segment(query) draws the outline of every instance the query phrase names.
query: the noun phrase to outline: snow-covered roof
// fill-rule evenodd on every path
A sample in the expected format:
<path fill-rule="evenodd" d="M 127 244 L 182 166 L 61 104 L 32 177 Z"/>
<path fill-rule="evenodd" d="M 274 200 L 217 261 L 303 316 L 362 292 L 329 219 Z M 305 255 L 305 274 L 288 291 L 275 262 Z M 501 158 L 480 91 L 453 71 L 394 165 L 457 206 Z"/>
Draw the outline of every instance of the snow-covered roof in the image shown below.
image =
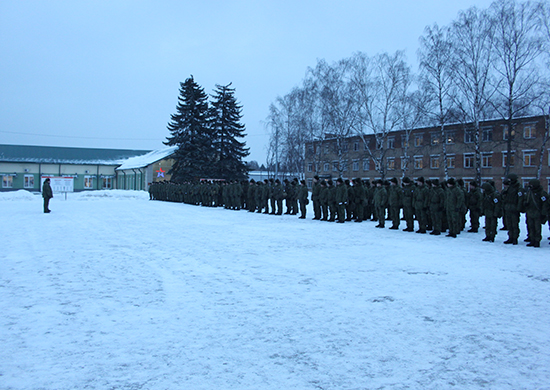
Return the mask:
<path fill-rule="evenodd" d="M 173 146 L 158 150 L 152 151 L 144 155 L 130 158 L 123 162 L 116 170 L 121 170 L 142 168 L 154 163 L 167 157 L 173 154 L 177 150 L 178 146 Z"/>
<path fill-rule="evenodd" d="M 148 150 L 105 149 L 87 148 L 61 147 L 18 145 L 0 145 L 0 162 L 44 163 L 64 164 L 97 165 L 118 165 L 135 156 L 143 155 L 149 152 Z"/>

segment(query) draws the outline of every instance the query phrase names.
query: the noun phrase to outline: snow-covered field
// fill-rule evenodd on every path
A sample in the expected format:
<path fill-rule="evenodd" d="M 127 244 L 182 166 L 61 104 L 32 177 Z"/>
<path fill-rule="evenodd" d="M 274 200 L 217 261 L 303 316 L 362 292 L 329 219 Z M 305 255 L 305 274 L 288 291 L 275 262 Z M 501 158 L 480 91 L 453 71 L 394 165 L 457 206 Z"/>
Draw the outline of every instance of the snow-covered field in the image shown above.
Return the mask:
<path fill-rule="evenodd" d="M 546 226 L 541 249 L 503 245 L 506 234 L 500 231 L 494 244 L 482 242 L 483 234 L 463 233 L 455 239 L 374 228 L 374 222 L 336 224 L 295 218 L 151 201 L 146 193 L 114 190 L 56 196 L 51 203 L 52 214 L 42 214 L 42 198 L 27 192 L 0 193 L 0 389 L 451 389 L 550 389 L 550 248 Z M 522 241 L 526 229 L 522 221 Z"/>

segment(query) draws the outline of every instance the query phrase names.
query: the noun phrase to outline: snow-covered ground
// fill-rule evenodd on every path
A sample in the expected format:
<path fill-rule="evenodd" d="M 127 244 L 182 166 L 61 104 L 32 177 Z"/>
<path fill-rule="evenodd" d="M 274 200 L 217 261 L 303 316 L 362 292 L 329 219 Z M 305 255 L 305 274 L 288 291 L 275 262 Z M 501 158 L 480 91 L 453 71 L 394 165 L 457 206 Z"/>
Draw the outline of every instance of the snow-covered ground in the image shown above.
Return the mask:
<path fill-rule="evenodd" d="M 51 203 L 52 214 L 43 214 L 41 197 L 21 191 L 0 194 L 0 389 L 442 389 L 550 389 L 550 247 L 545 226 L 542 248 L 503 245 L 506 234 L 500 231 L 495 243 L 482 242 L 483 234 L 463 233 L 455 239 L 374 228 L 374 222 L 337 224 L 301 219 L 148 200 L 146 192 L 102 191 L 56 196 Z M 525 226 L 522 221 L 522 241 L 525 237 Z"/>

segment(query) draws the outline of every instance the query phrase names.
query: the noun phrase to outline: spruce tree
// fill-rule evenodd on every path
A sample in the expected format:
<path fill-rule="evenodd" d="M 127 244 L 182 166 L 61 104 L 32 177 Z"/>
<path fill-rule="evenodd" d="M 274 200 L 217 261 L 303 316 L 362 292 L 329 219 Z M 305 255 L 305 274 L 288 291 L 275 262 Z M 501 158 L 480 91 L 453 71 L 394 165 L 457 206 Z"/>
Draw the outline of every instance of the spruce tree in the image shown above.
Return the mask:
<path fill-rule="evenodd" d="M 237 103 L 234 93 L 236 89 L 230 88 L 231 83 L 226 86 L 217 85 L 213 96 L 210 110 L 211 126 L 213 138 L 213 144 L 216 154 L 213 166 L 213 176 L 220 179 L 243 179 L 247 177 L 248 170 L 243 158 L 249 155 L 249 148 L 246 148 L 246 143 L 237 140 L 244 137 L 245 126 L 240 122 L 241 116 L 242 106 Z"/>
<path fill-rule="evenodd" d="M 214 154 L 211 129 L 209 125 L 209 115 L 208 98 L 203 89 L 194 80 L 192 75 L 184 83 L 180 83 L 180 93 L 176 110 L 176 114 L 171 114 L 171 120 L 167 127 L 171 134 L 163 144 L 171 146 L 179 146 L 174 155 L 174 164 L 169 172 L 172 176 L 172 180 L 178 182 L 188 181 L 210 176 Z"/>

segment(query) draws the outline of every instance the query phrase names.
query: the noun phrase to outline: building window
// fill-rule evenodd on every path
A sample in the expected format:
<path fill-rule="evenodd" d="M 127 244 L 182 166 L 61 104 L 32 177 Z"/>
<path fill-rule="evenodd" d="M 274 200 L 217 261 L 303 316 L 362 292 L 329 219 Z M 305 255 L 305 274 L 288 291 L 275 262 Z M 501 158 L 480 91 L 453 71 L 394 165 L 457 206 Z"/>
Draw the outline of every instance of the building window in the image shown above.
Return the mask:
<path fill-rule="evenodd" d="M 314 150 L 313 145 L 309 145 L 308 147 L 308 151 L 309 155 L 310 155 L 314 154 Z"/>
<path fill-rule="evenodd" d="M 93 176 L 85 176 L 84 179 L 84 189 L 92 189 L 93 187 Z"/>
<path fill-rule="evenodd" d="M 534 125 L 526 125 L 524 128 L 523 135 L 524 133 L 524 139 L 531 139 L 536 138 L 536 133 Z"/>
<path fill-rule="evenodd" d="M 333 162 L 333 169 L 331 169 L 335 172 L 338 172 L 338 168 L 339 166 L 338 162 Z"/>
<path fill-rule="evenodd" d="M 453 155 L 448 155 L 447 158 L 447 167 L 448 169 L 452 169 L 455 168 L 455 156 Z"/>
<path fill-rule="evenodd" d="M 354 151 L 359 151 L 359 142 L 354 142 Z"/>
<path fill-rule="evenodd" d="M 464 133 L 464 142 L 467 143 L 472 143 L 474 142 L 474 138 L 475 132 L 474 130 L 466 130 Z"/>
<path fill-rule="evenodd" d="M 352 166 L 353 171 L 359 171 L 359 160 L 354 160 Z"/>
<path fill-rule="evenodd" d="M 313 163 L 309 162 L 311 163 L 308 163 L 308 172 L 313 172 Z"/>
<path fill-rule="evenodd" d="M 393 137 L 388 137 L 388 149 L 394 149 L 395 147 L 395 137 L 391 136 Z"/>
<path fill-rule="evenodd" d="M 330 166 L 329 163 L 324 163 L 323 170 L 324 172 L 328 172 L 330 170 Z"/>
<path fill-rule="evenodd" d="M 481 157 L 481 164 L 482 168 L 491 168 L 492 166 L 492 153 L 483 153 Z"/>
<path fill-rule="evenodd" d="M 536 154 L 536 151 L 532 151 L 531 150 L 527 151 L 523 151 L 523 155 L 524 167 L 532 167 L 536 166 L 535 158 Z"/>
<path fill-rule="evenodd" d="M 423 156 L 414 156 L 414 169 L 418 170 L 423 169 Z"/>
<path fill-rule="evenodd" d="M 308 189 L 312 189 L 313 183 L 311 178 L 309 178 L 308 180 L 307 178 L 306 184 L 307 182 L 307 187 Z"/>
<path fill-rule="evenodd" d="M 395 158 L 393 157 L 388 157 L 387 160 L 387 169 L 390 170 L 395 170 Z"/>
<path fill-rule="evenodd" d="M 112 189 L 112 177 L 103 177 L 102 180 L 102 189 Z"/>
<path fill-rule="evenodd" d="M 342 146 L 343 152 L 348 152 L 348 143 L 346 142 L 344 142 Z"/>
<path fill-rule="evenodd" d="M 464 168 L 473 168 L 474 166 L 474 154 L 472 153 L 468 153 L 470 154 L 464 154 Z"/>
<path fill-rule="evenodd" d="M 433 169 L 439 169 L 440 167 L 440 156 L 438 155 L 434 155 L 430 156 L 430 168 Z"/>
<path fill-rule="evenodd" d="M 401 170 L 405 170 L 408 166 L 408 163 L 410 158 L 409 156 L 405 157 L 406 156 L 401 156 Z"/>
<path fill-rule="evenodd" d="M 507 156 L 507 151 L 505 151 L 501 153 L 503 158 L 502 161 L 502 166 L 505 167 L 507 166 L 508 157 Z M 510 161 L 510 167 L 513 167 L 515 163 L 515 151 L 513 151 L 511 152 Z"/>
<path fill-rule="evenodd" d="M 419 147 L 422 146 L 423 140 L 423 135 L 421 134 L 417 134 L 416 136 L 415 134 L 414 145 L 415 147 Z"/>
<path fill-rule="evenodd" d="M 24 178 L 24 188 L 34 188 L 34 175 L 25 175 Z"/>
<path fill-rule="evenodd" d="M 445 140 L 446 144 L 454 144 L 455 142 L 456 136 L 456 132 L 450 130 L 445 132 Z"/>
<path fill-rule="evenodd" d="M 485 142 L 489 142 L 493 140 L 493 128 L 491 127 L 486 127 L 482 129 L 482 141 Z"/>
<path fill-rule="evenodd" d="M 509 130 L 508 125 L 504 125 L 503 128 L 503 140 L 508 140 L 509 134 Z"/>
<path fill-rule="evenodd" d="M 439 145 L 440 141 L 439 133 L 430 133 L 431 140 L 430 143 L 432 146 Z"/>
<path fill-rule="evenodd" d="M 347 161 L 343 161 L 342 164 L 342 170 L 343 172 L 347 172 L 348 170 L 348 161 L 346 160 Z"/>
<path fill-rule="evenodd" d="M 368 159 L 364 159 L 363 162 L 363 171 L 369 171 L 370 169 L 370 160 Z"/>
<path fill-rule="evenodd" d="M 2 188 L 13 188 L 13 176 L 11 175 L 3 175 L 2 178 Z"/>

